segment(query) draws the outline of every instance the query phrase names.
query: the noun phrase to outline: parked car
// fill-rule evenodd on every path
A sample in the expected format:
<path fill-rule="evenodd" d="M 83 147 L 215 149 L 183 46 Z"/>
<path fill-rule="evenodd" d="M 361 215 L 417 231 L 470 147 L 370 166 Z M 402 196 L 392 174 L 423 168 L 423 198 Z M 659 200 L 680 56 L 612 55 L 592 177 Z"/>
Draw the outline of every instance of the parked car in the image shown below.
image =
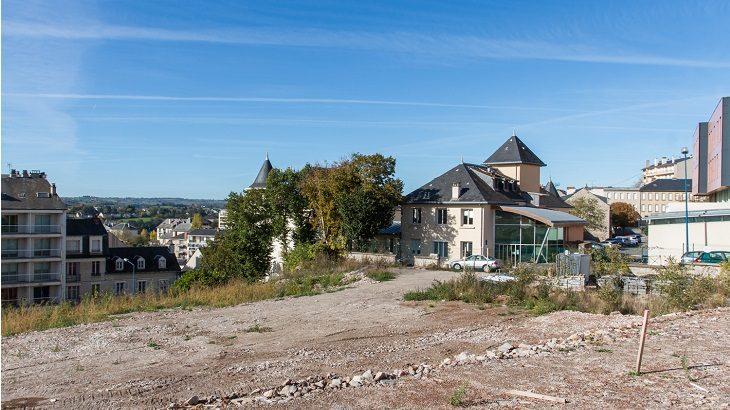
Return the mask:
<path fill-rule="evenodd" d="M 698 263 L 717 264 L 722 263 L 728 260 L 728 256 L 726 252 L 716 251 L 712 251 L 710 252 L 703 252 L 695 259 L 694 263 Z"/>
<path fill-rule="evenodd" d="M 683 254 L 680 260 L 680 263 L 685 264 L 690 264 L 695 263 L 695 262 L 703 252 L 699 251 L 693 251 L 691 252 L 687 252 Z"/>
<path fill-rule="evenodd" d="M 613 239 L 617 239 L 621 241 L 622 241 L 622 245 L 632 247 L 638 246 L 640 242 L 640 238 L 638 241 L 635 236 L 636 235 L 627 235 L 623 236 L 617 236 Z"/>
<path fill-rule="evenodd" d="M 600 243 L 605 247 L 619 248 L 624 245 L 624 241 L 620 239 L 614 238 L 610 238 Z"/>
<path fill-rule="evenodd" d="M 461 270 L 465 268 L 487 272 L 494 271 L 500 269 L 503 265 L 502 261 L 498 259 L 479 255 L 472 255 L 465 258 L 454 260 L 449 262 L 449 268 L 456 270 Z"/>

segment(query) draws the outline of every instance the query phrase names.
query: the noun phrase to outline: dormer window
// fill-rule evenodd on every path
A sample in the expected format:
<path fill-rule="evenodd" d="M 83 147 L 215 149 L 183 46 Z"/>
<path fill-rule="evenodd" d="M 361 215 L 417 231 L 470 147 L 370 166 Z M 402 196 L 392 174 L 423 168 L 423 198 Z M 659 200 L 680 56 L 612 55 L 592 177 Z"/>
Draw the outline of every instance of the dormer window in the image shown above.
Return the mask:
<path fill-rule="evenodd" d="M 120 258 L 117 258 L 115 262 L 115 268 L 118 272 L 119 271 L 123 270 L 124 266 L 124 260 Z"/>
<path fill-rule="evenodd" d="M 144 258 L 140 257 L 139 256 L 136 262 L 137 262 L 137 269 L 142 270 L 140 269 L 145 269 L 145 262 Z"/>
<path fill-rule="evenodd" d="M 158 259 L 158 269 L 166 269 L 166 258 L 159 256 Z"/>
<path fill-rule="evenodd" d="M 37 195 L 38 198 L 50 198 L 50 193 L 48 192 L 38 192 Z"/>
<path fill-rule="evenodd" d="M 504 184 L 503 180 L 499 179 L 497 179 L 496 182 L 496 190 L 501 191 L 505 190 L 504 189 Z"/>

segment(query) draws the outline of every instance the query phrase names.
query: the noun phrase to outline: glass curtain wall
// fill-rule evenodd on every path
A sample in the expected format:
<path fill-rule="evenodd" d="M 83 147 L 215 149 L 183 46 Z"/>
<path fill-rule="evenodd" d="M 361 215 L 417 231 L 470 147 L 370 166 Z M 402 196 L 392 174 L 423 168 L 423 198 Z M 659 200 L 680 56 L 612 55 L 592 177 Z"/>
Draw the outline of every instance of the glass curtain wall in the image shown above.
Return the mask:
<path fill-rule="evenodd" d="M 519 215 L 497 210 L 495 214 L 495 257 L 514 264 L 521 262 L 536 262 L 540 263 L 551 262 L 555 261 L 555 255 L 564 251 L 564 232 L 562 227 L 550 227 L 540 222 Z"/>

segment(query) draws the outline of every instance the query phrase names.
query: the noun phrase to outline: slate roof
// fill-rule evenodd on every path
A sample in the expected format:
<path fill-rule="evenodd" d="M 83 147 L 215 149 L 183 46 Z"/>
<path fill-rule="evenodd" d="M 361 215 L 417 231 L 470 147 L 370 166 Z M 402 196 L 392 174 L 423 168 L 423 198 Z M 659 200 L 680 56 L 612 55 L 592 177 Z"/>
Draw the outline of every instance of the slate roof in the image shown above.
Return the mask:
<path fill-rule="evenodd" d="M 540 207 L 551 208 L 572 208 L 572 206 L 563 200 L 555 188 L 551 181 L 548 186 L 552 185 L 553 190 L 554 194 L 550 190 L 545 188 L 541 188 L 541 193 L 545 195 L 540 197 L 539 201 Z"/>
<path fill-rule="evenodd" d="M 66 210 L 67 206 L 58 195 L 51 194 L 52 190 L 50 182 L 45 178 L 45 174 L 31 174 L 31 176 L 20 176 L 2 175 L 2 181 L 1 185 L 2 193 L 2 210 Z M 37 193 L 41 193 L 40 198 Z"/>
<path fill-rule="evenodd" d="M 596 194 L 590 191 L 590 189 L 586 187 L 577 190 L 571 194 L 566 195 L 562 197 L 563 200 L 567 202 L 568 200 L 574 196 L 579 192 L 585 190 L 588 194 L 592 195 L 598 199 L 599 200 L 607 204 L 608 204 L 608 198 Z"/>
<path fill-rule="evenodd" d="M 266 158 L 261 167 L 254 181 L 249 188 L 266 188 L 266 181 L 268 176 L 270 172 L 273 168 L 267 154 Z"/>
<path fill-rule="evenodd" d="M 198 236 L 214 236 L 217 234 L 217 230 L 212 228 L 201 228 L 199 229 L 191 229 L 188 233 L 188 235 L 193 236 L 191 235 Z"/>
<path fill-rule="evenodd" d="M 486 165 L 512 164 L 530 164 L 540 166 L 545 166 L 546 164 L 541 160 L 525 145 L 523 141 L 519 139 L 516 135 L 513 135 L 484 162 Z"/>
<path fill-rule="evenodd" d="M 66 222 L 66 236 L 100 236 L 107 235 L 107 231 L 102 221 L 98 218 L 94 217 L 95 218 L 68 218 Z"/>
<path fill-rule="evenodd" d="M 638 189 L 642 192 L 684 192 L 685 188 L 685 180 L 687 183 L 687 187 L 688 193 L 692 191 L 692 179 L 658 179 L 654 181 L 644 185 Z"/>
<path fill-rule="evenodd" d="M 493 188 L 495 178 L 503 179 L 509 181 L 514 181 L 497 170 L 483 165 L 461 163 L 438 177 L 407 195 L 404 200 L 405 204 L 426 203 L 482 203 L 512 205 L 529 202 L 529 195 L 521 191 L 517 185 L 516 191 L 503 190 L 498 191 Z M 458 199 L 452 200 L 452 187 L 454 183 L 460 183 L 461 189 Z"/>
<path fill-rule="evenodd" d="M 560 195 L 557 189 L 551 180 L 550 180 L 546 186 L 544 188 L 547 192 L 556 197 L 560 197 Z"/>
<path fill-rule="evenodd" d="M 141 257 L 145 259 L 145 269 L 136 269 L 136 272 L 159 272 L 180 271 L 181 269 L 176 258 L 167 247 L 160 246 L 154 247 L 125 247 L 109 248 L 109 258 L 107 258 L 107 274 L 124 273 L 132 273 L 132 267 L 126 263 L 124 265 L 124 270 L 116 271 L 116 260 L 119 258 L 126 258 L 136 264 L 136 260 Z M 166 259 L 166 269 L 159 269 L 157 260 L 158 256 Z"/>
<path fill-rule="evenodd" d="M 378 235 L 392 235 L 399 236 L 401 233 L 401 222 L 399 221 L 393 221 L 393 223 L 389 226 L 378 231 Z"/>
<path fill-rule="evenodd" d="M 669 160 L 660 164 L 652 164 L 641 169 L 644 171 L 649 170 L 656 168 L 663 167 L 665 167 L 671 165 L 677 165 L 677 164 L 685 161 L 685 158 L 681 158 L 669 159 Z M 692 157 L 687 157 L 688 160 Z"/>

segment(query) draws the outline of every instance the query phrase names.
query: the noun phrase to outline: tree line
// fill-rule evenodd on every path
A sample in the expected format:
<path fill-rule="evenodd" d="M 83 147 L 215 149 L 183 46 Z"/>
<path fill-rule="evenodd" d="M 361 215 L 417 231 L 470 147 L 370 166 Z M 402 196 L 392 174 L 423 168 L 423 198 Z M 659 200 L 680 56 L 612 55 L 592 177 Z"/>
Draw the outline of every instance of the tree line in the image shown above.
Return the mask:
<path fill-rule="evenodd" d="M 353 154 L 347 158 L 330 165 L 307 165 L 301 169 L 272 169 L 268 176 L 265 189 L 249 189 L 242 193 L 232 192 L 227 199 L 227 227 L 207 246 L 201 249 L 202 259 L 198 268 L 185 273 L 178 283 L 180 288 L 187 288 L 195 284 L 210 286 L 224 283 L 234 278 L 255 280 L 265 276 L 270 267 L 274 241 L 281 243 L 286 266 L 293 267 L 302 259 L 311 259 L 316 257 L 339 258 L 347 248 L 362 249 L 384 228 L 392 223 L 395 209 L 402 199 L 403 182 L 395 176 L 396 159 L 380 154 Z"/>

